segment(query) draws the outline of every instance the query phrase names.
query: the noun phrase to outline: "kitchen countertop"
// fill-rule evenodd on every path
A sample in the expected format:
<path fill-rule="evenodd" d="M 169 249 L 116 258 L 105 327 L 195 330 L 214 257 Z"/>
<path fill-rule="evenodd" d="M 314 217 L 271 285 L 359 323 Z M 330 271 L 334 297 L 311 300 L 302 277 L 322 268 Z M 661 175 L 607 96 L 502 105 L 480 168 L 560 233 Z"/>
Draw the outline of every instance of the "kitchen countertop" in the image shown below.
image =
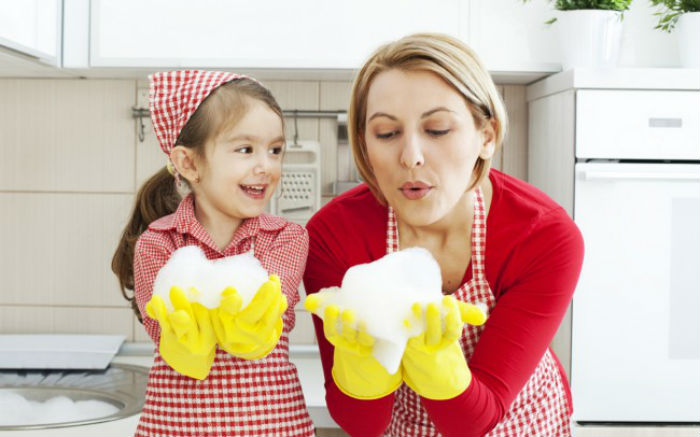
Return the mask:
<path fill-rule="evenodd" d="M 325 390 L 323 386 L 322 367 L 316 346 L 311 345 L 307 346 L 290 346 L 290 359 L 297 367 L 309 413 L 316 428 L 339 428 L 328 413 L 325 403 Z M 133 435 L 139 419 L 139 413 L 127 418 L 98 424 L 49 429 L 14 431 L 2 431 L 2 437 L 85 437 L 98 435 L 102 437 L 123 436 Z M 114 363 L 131 364 L 150 368 L 153 361 L 153 343 L 125 343 L 112 361 Z"/>
<path fill-rule="evenodd" d="M 291 361 L 297 366 L 309 412 L 316 428 L 338 428 L 326 409 L 321 365 L 316 346 L 291 346 Z M 96 424 L 61 428 L 2 432 L 2 437 L 91 437 L 97 435 L 104 437 L 121 437 L 133 435 L 140 416 L 137 414 L 124 419 Z M 637 437 L 657 435 L 689 436 L 696 436 L 700 426 L 675 425 L 660 426 L 655 424 L 633 426 L 629 425 L 608 425 L 606 426 L 573 424 L 573 437 L 582 437 L 602 435 Z M 111 362 L 150 367 L 153 360 L 153 345 L 149 343 L 125 343 Z"/>

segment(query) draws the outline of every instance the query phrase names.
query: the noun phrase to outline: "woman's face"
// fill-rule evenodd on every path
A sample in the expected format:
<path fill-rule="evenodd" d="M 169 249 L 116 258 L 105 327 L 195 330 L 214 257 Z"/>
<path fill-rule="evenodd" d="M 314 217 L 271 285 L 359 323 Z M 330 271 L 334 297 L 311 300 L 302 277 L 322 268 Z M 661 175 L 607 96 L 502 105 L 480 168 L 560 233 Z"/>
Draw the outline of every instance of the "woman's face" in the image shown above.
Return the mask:
<path fill-rule="evenodd" d="M 264 103 L 255 99 L 248 99 L 245 114 L 233 127 L 225 130 L 206 146 L 206 163 L 202 166 L 200 186 L 196 194 L 198 201 L 204 200 L 221 213 L 232 218 L 241 219 L 253 217 L 261 214 L 274 192 L 281 175 L 282 154 L 285 141 L 280 117 Z"/>
<path fill-rule="evenodd" d="M 365 138 L 369 160 L 381 192 L 402 220 L 413 226 L 425 226 L 435 223 L 447 215 L 464 195 L 471 182 L 477 157 L 488 158 L 493 154 L 492 129 L 488 122 L 486 130 L 478 130 L 464 98 L 436 74 L 423 71 L 404 71 L 393 69 L 378 74 L 372 82 L 368 93 Z"/>

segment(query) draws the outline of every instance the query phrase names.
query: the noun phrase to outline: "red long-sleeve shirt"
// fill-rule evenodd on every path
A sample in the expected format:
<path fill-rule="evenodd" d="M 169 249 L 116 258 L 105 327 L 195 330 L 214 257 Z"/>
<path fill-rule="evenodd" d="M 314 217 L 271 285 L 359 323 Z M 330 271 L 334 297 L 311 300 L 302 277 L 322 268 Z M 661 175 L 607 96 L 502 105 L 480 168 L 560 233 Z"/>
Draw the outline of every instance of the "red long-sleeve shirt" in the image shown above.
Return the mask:
<path fill-rule="evenodd" d="M 487 279 L 495 298 L 496 302 L 469 363 L 473 378 L 466 391 L 453 399 L 438 401 L 421 398 L 421 402 L 437 429 L 444 435 L 483 435 L 496 426 L 537 366 L 559 326 L 569 304 L 579 275 L 583 258 L 583 241 L 579 230 L 563 209 L 537 188 L 496 170 L 491 170 L 489 176 L 494 190 L 487 218 L 485 262 Z M 330 201 L 307 224 L 310 240 L 309 255 L 304 280 L 307 295 L 325 287 L 339 286 L 347 269 L 356 264 L 371 262 L 386 255 L 387 208 L 379 204 L 364 184 Z M 391 420 L 394 394 L 368 401 L 355 399 L 342 393 L 332 380 L 333 346 L 325 339 L 321 320 L 313 316 L 324 371 L 327 405 L 333 418 L 349 435 L 366 436 L 382 435 Z M 465 273 L 462 284 L 472 278 L 471 262 Z"/>

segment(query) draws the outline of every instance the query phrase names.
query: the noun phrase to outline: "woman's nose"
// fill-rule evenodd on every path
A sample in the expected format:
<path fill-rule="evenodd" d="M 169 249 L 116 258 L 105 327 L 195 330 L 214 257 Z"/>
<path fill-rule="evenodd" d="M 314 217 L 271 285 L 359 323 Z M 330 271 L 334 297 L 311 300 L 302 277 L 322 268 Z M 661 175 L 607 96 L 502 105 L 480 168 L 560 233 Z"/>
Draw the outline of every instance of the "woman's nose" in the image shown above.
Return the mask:
<path fill-rule="evenodd" d="M 419 167 L 424 164 L 424 158 L 421 147 L 420 141 L 416 135 L 406 135 L 400 158 L 401 165 L 409 169 Z"/>

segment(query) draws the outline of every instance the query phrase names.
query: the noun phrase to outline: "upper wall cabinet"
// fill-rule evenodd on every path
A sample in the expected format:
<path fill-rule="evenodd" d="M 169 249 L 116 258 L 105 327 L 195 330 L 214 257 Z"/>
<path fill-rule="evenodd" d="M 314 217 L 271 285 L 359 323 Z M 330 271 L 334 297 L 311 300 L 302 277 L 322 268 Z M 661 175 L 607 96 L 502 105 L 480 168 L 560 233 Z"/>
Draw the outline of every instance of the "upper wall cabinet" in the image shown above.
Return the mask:
<path fill-rule="evenodd" d="M 554 16 L 552 4 L 547 0 L 530 0 L 526 5 L 520 0 L 470 0 L 469 43 L 481 57 L 491 71 L 516 71 L 530 68 L 559 69 L 559 56 L 555 29 L 544 23 Z"/>
<path fill-rule="evenodd" d="M 450 34 L 468 40 L 469 1 L 464 0 L 438 0 L 430 2 L 423 0 L 361 0 L 342 2 L 319 0 L 280 1 L 276 0 L 200 0 L 196 2 L 184 0 L 91 0 L 90 67 L 205 67 L 311 69 L 357 69 L 380 43 L 414 32 L 435 31 Z"/>
<path fill-rule="evenodd" d="M 528 0 L 526 4 L 521 0 L 469 0 L 469 43 L 484 60 L 491 72 L 508 71 L 526 71 L 530 69 L 552 70 L 553 65 L 558 72 L 561 63 L 560 42 L 561 21 L 546 24 L 550 19 L 559 17 L 563 13 L 554 9 L 554 2 L 547 0 Z M 679 65 L 677 42 L 678 32 L 667 33 L 654 29 L 659 17 L 655 15 L 657 8 L 647 1 L 633 1 L 628 11 L 624 12 L 623 29 L 618 67 L 673 67 Z"/>
<path fill-rule="evenodd" d="M 62 4 L 61 0 L 0 0 L 0 46 L 15 52 L 18 52 L 52 65 L 57 65 L 60 55 Z"/>

